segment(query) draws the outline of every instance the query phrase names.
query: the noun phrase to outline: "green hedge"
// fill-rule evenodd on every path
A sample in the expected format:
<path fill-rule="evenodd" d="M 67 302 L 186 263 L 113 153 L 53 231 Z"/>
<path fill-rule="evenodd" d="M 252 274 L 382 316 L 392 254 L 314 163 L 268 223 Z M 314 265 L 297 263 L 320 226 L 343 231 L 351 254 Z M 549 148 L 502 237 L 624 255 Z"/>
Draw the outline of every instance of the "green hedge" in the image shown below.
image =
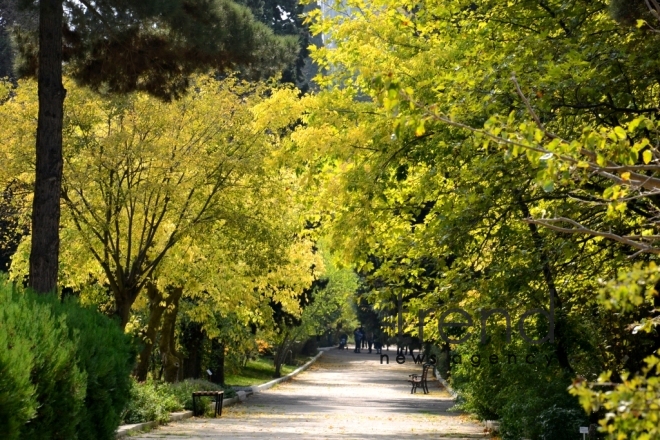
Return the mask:
<path fill-rule="evenodd" d="M 131 384 L 130 375 L 134 365 L 136 353 L 129 337 L 122 331 L 117 322 L 97 312 L 80 306 L 71 298 L 63 304 L 55 301 L 54 310 L 66 317 L 71 337 L 77 339 L 77 349 L 78 365 L 87 375 L 86 395 L 80 416 L 80 422 L 77 429 L 78 439 L 110 440 L 116 437 L 115 433 L 128 400 Z"/>
<path fill-rule="evenodd" d="M 28 292 L 18 292 L 5 279 L 0 279 L 0 431 L 5 439 L 68 439 L 113 439 L 125 405 L 130 387 L 130 373 L 134 357 L 129 340 L 116 323 L 94 311 L 80 307 L 73 299 L 61 304 L 54 295 L 35 295 Z"/>
<path fill-rule="evenodd" d="M 575 397 L 570 395 L 567 390 L 572 378 L 570 374 L 562 371 L 557 364 L 556 358 L 549 366 L 545 364 L 545 359 L 552 359 L 554 347 L 549 345 L 529 347 L 512 343 L 504 349 L 498 350 L 476 344 L 469 343 L 459 347 L 455 354 L 462 354 L 462 364 L 452 366 L 451 382 L 454 388 L 459 394 L 459 408 L 475 414 L 482 420 L 497 420 L 501 422 L 500 431 L 503 440 L 526 438 L 534 440 L 563 440 L 570 437 L 568 433 L 577 433 L 580 426 L 588 426 L 588 417 Z M 538 363 L 532 365 L 527 363 L 525 357 L 528 353 L 533 354 Z M 491 364 L 488 357 L 495 353 L 500 358 L 499 363 Z M 480 365 L 471 364 L 471 356 L 480 355 Z M 509 364 L 507 356 L 508 352 L 516 355 Z"/>

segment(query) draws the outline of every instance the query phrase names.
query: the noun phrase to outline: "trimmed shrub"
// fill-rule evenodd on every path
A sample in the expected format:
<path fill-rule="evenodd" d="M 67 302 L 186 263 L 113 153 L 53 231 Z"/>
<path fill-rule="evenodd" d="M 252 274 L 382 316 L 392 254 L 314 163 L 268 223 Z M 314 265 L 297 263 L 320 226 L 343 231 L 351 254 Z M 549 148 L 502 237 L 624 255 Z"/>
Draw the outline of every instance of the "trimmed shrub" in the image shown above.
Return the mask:
<path fill-rule="evenodd" d="M 116 321 L 110 319 L 94 310 L 82 307 L 72 297 L 63 303 L 55 302 L 52 307 L 56 313 L 66 316 L 66 321 L 70 331 L 70 337 L 77 341 L 77 356 L 79 368 L 87 373 L 86 396 L 80 414 L 80 422 L 77 429 L 78 440 L 114 440 L 116 430 L 121 421 L 122 414 L 128 402 L 131 385 L 130 374 L 134 364 L 135 352 L 130 339 L 122 330 Z"/>
<path fill-rule="evenodd" d="M 18 292 L 0 277 L 0 431 L 7 439 L 48 439 L 113 440 L 129 395 L 131 370 L 134 356 L 129 339 L 115 322 L 93 310 L 82 307 L 72 298 L 61 304 L 55 295 L 36 295 L 29 292 Z"/>
<path fill-rule="evenodd" d="M 9 284 L 0 281 L 0 357 L 3 369 L 2 382 L 8 384 L 8 388 L 0 387 L 0 412 L 3 424 L 0 428 L 6 438 L 35 439 L 74 439 L 85 395 L 86 375 L 77 365 L 76 352 L 76 340 L 71 340 L 64 316 L 55 316 L 49 306 L 35 300 L 33 295 L 15 293 Z M 26 381 L 26 371 L 29 375 Z"/>

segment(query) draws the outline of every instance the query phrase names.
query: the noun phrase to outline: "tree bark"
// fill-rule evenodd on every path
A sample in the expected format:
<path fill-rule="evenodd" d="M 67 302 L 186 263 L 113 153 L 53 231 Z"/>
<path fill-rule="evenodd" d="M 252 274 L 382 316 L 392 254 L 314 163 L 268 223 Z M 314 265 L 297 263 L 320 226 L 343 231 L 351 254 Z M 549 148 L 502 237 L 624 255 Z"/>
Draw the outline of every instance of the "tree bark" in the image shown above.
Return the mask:
<path fill-rule="evenodd" d="M 120 327 L 124 330 L 130 319 L 130 314 L 132 306 L 140 292 L 139 291 L 135 292 L 135 288 L 118 293 L 114 291 L 115 303 L 115 316 L 119 318 L 120 322 Z"/>
<path fill-rule="evenodd" d="M 147 287 L 147 293 L 149 298 L 150 308 L 149 320 L 144 340 L 144 347 L 140 353 L 138 363 L 134 372 L 135 378 L 139 381 L 146 381 L 149 369 L 150 361 L 157 333 L 160 327 L 161 322 L 166 306 L 162 304 L 162 297 L 154 285 L 150 284 Z"/>
<path fill-rule="evenodd" d="M 184 325 L 183 332 L 184 345 L 188 355 L 182 360 L 183 376 L 184 379 L 189 378 L 197 379 L 201 377 L 202 367 L 202 354 L 205 338 L 205 334 L 201 326 L 197 323 L 190 322 L 186 325 Z"/>
<path fill-rule="evenodd" d="M 60 203 L 62 172 L 62 144 L 63 104 L 66 92 L 62 83 L 62 41 L 63 9 L 62 0 L 39 0 L 39 51 L 38 96 L 39 105 L 36 144 L 36 171 L 32 217 L 32 233 L 29 282 L 30 287 L 40 293 L 54 292 L 57 287 L 59 244 Z"/>
<path fill-rule="evenodd" d="M 288 329 L 284 336 L 282 343 L 280 344 L 274 357 L 274 368 L 275 366 L 274 378 L 278 378 L 281 377 L 281 367 L 285 360 L 287 352 L 290 348 Z"/>
<path fill-rule="evenodd" d="M 211 381 L 220 385 L 223 386 L 225 385 L 225 376 L 224 372 L 225 356 L 225 344 L 220 342 L 216 339 L 212 339 L 212 370 Z"/>
<path fill-rule="evenodd" d="M 176 382 L 178 377 L 178 373 L 180 366 L 180 357 L 176 351 L 176 342 L 175 337 L 176 323 L 179 307 L 179 302 L 183 292 L 182 287 L 178 287 L 171 290 L 166 300 L 166 310 L 164 314 L 160 341 L 159 346 L 162 357 L 164 376 L 165 381 L 171 383 Z"/>

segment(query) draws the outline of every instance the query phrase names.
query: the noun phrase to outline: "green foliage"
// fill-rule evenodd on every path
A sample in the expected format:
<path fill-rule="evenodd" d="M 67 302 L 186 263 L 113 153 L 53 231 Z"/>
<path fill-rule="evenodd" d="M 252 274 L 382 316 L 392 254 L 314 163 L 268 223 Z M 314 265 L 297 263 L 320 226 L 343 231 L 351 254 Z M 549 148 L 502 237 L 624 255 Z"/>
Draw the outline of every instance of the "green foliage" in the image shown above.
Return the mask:
<path fill-rule="evenodd" d="M 149 421 L 156 421 L 164 423 L 169 421 L 169 413 L 184 410 L 192 410 L 192 391 L 205 391 L 224 390 L 221 386 L 204 380 L 194 379 L 187 380 L 173 384 L 149 380 L 140 384 L 133 380 L 130 389 L 128 405 L 123 416 L 123 424 L 139 423 Z M 225 390 L 224 398 L 231 398 L 235 394 L 230 390 Z M 202 405 L 208 406 L 209 398 L 201 399 Z"/>
<path fill-rule="evenodd" d="M 275 36 L 271 29 L 254 18 L 248 9 L 229 0 L 195 1 L 169 0 L 152 0 L 135 3 L 113 0 L 95 1 L 93 8 L 82 4 L 70 4 L 67 11 L 63 36 L 68 75 L 81 84 L 101 92 L 124 93 L 141 90 L 165 100 L 181 97 L 190 85 L 190 76 L 196 72 L 213 69 L 219 71 L 241 67 L 249 77 L 271 76 L 276 74 L 293 59 L 298 51 L 297 38 Z M 16 70 L 19 76 L 35 75 L 38 67 L 37 30 L 21 30 L 14 35 L 18 53 Z"/>
<path fill-rule="evenodd" d="M 631 19 L 654 16 L 643 1 L 492 1 L 420 2 L 378 0 L 359 2 L 335 2 L 331 12 L 317 10 L 309 12 L 312 30 L 333 44 L 313 51 L 314 60 L 326 70 L 316 79 L 325 89 L 317 96 L 304 99 L 307 125 L 293 134 L 298 151 L 319 169 L 322 206 L 332 212 L 334 246 L 344 251 L 373 287 L 366 297 L 378 312 L 391 315 L 398 296 L 403 296 L 405 329 L 414 335 L 418 312 L 430 309 L 424 338 L 453 350 L 458 347 L 440 341 L 437 331 L 438 314 L 450 307 L 462 307 L 475 316 L 484 309 L 507 308 L 514 324 L 526 308 L 548 308 L 547 297 L 554 294 L 557 323 L 552 351 L 560 364 L 543 372 L 502 366 L 451 371 L 467 407 L 484 417 L 500 417 L 510 437 L 560 436 L 585 417 L 565 388 L 576 375 L 594 381 L 602 370 L 634 371 L 638 381 L 626 381 L 641 395 L 646 380 L 642 360 L 658 348 L 658 288 L 656 263 L 660 245 L 656 219 L 660 211 L 656 196 L 660 186 L 657 124 L 658 36 L 649 30 L 657 21 L 638 27 Z M 629 433 L 650 432 L 644 417 L 654 411 L 629 410 L 623 392 L 607 404 L 625 411 L 606 423 Z M 521 347 L 497 340 L 491 345 L 499 351 Z M 604 397 L 593 389 L 595 402 Z"/>
<path fill-rule="evenodd" d="M 646 19 L 651 18 L 651 16 L 645 0 L 610 0 L 610 12 L 613 18 L 619 22 L 626 25 L 634 25 L 640 19 Z"/>
<path fill-rule="evenodd" d="M 0 363 L 3 370 L 2 382 L 8 386 L 0 388 L 0 414 L 4 434 L 9 438 L 32 439 L 71 439 L 77 437 L 77 428 L 82 418 L 81 410 L 84 403 L 87 375 L 78 363 L 77 336 L 72 337 L 66 322 L 66 316 L 55 314 L 47 302 L 37 301 L 32 294 L 15 292 L 11 285 L 3 281 L 0 286 Z"/>
<path fill-rule="evenodd" d="M 578 396 L 585 410 L 597 411 L 601 409 L 607 411 L 604 419 L 600 421 L 602 430 L 618 440 L 632 439 L 637 440 L 650 440 L 660 437 L 660 361 L 660 352 L 645 358 L 646 365 L 641 374 L 632 375 L 628 373 L 622 374 L 622 381 L 618 383 L 612 383 L 612 372 L 604 372 L 595 383 L 590 384 L 583 380 L 576 380 L 571 389 L 571 394 Z"/>
<path fill-rule="evenodd" d="M 0 288 L 0 361 L 2 387 L 0 387 L 0 426 L 6 426 L 9 438 L 60 439 L 113 439 L 128 397 L 129 379 L 134 357 L 129 338 L 122 332 L 117 323 L 93 310 L 81 307 L 73 298 L 61 303 L 56 297 L 15 291 L 11 285 L 2 281 Z"/>
<path fill-rule="evenodd" d="M 177 399 L 169 386 L 153 381 L 148 381 L 141 384 L 133 380 L 129 395 L 129 401 L 124 414 L 122 423 L 126 424 L 139 423 L 149 421 L 157 421 L 161 423 L 165 423 L 169 421 L 169 412 L 182 411 L 183 405 Z"/>
<path fill-rule="evenodd" d="M 560 369 L 551 344 L 531 346 L 514 337 L 510 344 L 504 345 L 496 341 L 496 337 L 491 338 L 487 344 L 481 345 L 476 335 L 464 345 L 459 346 L 451 353 L 454 360 L 456 355 L 461 355 L 461 362 L 452 364 L 451 379 L 453 388 L 460 393 L 461 408 L 475 414 L 482 420 L 500 420 L 503 439 L 528 438 L 550 440 L 563 440 L 566 432 L 577 432 L 579 426 L 584 426 L 588 419 L 577 399 L 565 392 L 571 381 L 571 375 Z M 494 355 L 497 362 L 492 362 Z"/>
<path fill-rule="evenodd" d="M 3 307 L 0 311 L 0 427 L 8 440 L 18 439 L 22 426 L 35 416 L 37 411 L 36 388 L 31 381 L 30 373 L 35 360 L 30 348 L 30 341 L 26 335 L 14 333 L 16 329 L 21 325 L 18 304 L 8 304 L 12 301 L 10 288 L 3 284 L 0 288 L 0 303 Z"/>
<path fill-rule="evenodd" d="M 80 422 L 77 428 L 78 439 L 87 439 L 110 440 L 115 438 L 115 432 L 121 420 L 121 415 L 128 401 L 130 385 L 130 374 L 134 365 L 135 353 L 129 337 L 121 329 L 117 321 L 108 318 L 92 309 L 82 307 L 72 298 L 68 298 L 64 303 L 56 302 L 51 305 L 56 315 L 64 315 L 72 337 L 76 336 L 78 364 L 81 370 L 86 372 L 87 379 L 85 400 L 80 412 Z"/>
<path fill-rule="evenodd" d="M 267 25 L 274 31 L 275 35 L 289 35 L 294 36 L 298 39 L 300 49 L 297 56 L 282 73 L 282 81 L 294 84 L 304 94 L 310 89 L 310 82 L 312 78 L 308 47 L 310 43 L 310 36 L 308 27 L 302 24 L 303 19 L 302 14 L 304 6 L 301 2 L 294 0 L 236 0 L 238 4 L 243 4 L 251 10 L 256 19 Z"/>

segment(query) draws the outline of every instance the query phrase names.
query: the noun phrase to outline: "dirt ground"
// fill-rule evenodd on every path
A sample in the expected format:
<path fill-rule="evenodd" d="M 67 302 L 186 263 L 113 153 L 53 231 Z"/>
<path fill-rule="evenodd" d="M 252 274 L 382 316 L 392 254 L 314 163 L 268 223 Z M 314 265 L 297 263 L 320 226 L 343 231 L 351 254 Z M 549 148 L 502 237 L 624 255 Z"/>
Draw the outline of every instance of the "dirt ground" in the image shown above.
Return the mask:
<path fill-rule="evenodd" d="M 484 427 L 458 412 L 448 410 L 454 405 L 451 396 L 434 380 L 428 383 L 430 392 L 427 396 L 420 390 L 415 394 L 410 394 L 410 386 L 406 381 L 410 373 L 421 373 L 422 367 L 414 364 L 410 356 L 406 356 L 406 362 L 400 366 L 394 361 L 395 351 L 383 352 L 390 356 L 390 365 L 380 364 L 378 355 L 365 353 L 357 354 L 350 350 L 331 349 L 325 352 L 312 367 L 292 380 L 264 392 L 252 395 L 243 403 L 224 409 L 222 417 L 214 419 L 195 418 L 170 424 L 133 438 L 146 439 L 166 438 L 171 440 L 186 439 L 322 439 L 463 439 L 486 438 Z"/>

